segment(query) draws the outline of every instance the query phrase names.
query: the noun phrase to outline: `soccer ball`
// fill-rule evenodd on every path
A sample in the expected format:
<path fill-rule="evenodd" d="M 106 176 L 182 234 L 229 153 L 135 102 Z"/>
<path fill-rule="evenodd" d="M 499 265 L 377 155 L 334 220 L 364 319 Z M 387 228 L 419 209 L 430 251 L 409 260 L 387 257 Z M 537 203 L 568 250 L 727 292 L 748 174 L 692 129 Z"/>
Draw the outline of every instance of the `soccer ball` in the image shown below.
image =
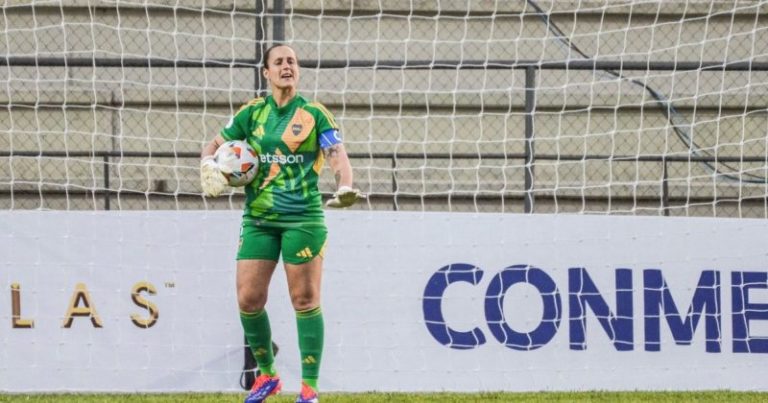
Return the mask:
<path fill-rule="evenodd" d="M 258 166 L 259 160 L 256 152 L 247 142 L 238 140 L 232 140 L 224 143 L 218 148 L 214 155 L 214 160 L 223 174 L 227 178 L 229 186 L 236 187 L 245 186 L 254 179 L 258 170 Z"/>

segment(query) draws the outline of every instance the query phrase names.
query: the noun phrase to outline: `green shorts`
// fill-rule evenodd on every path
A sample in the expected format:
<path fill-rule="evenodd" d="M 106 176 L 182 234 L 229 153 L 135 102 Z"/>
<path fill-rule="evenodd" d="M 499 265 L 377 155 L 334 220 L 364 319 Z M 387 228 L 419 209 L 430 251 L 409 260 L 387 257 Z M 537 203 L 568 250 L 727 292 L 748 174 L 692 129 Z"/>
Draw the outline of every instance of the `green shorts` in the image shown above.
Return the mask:
<path fill-rule="evenodd" d="M 250 259 L 258 259 L 278 261 L 281 254 L 284 262 L 291 264 L 300 264 L 308 262 L 317 256 L 323 257 L 327 236 L 327 227 L 323 224 L 316 224 L 304 226 L 294 226 L 286 227 L 257 225 L 249 222 L 243 222 L 241 229 L 237 259 L 241 260 Z"/>

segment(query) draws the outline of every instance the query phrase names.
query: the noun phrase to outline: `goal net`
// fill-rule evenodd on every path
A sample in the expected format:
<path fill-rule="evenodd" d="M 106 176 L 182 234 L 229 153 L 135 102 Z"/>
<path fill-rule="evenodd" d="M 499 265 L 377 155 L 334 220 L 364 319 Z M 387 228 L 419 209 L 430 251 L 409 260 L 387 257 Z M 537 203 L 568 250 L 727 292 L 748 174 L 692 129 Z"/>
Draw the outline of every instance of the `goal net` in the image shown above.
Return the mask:
<path fill-rule="evenodd" d="M 764 1 L 644 1 L 346 2 L 297 0 L 277 3 L 228 1 L 196 2 L 135 1 L 107 2 L 9 2 L 2 8 L 0 52 L 3 60 L 0 81 L 0 202 L 4 209 L 128 210 L 241 208 L 238 191 L 216 201 L 202 198 L 197 177 L 198 154 L 202 144 L 216 134 L 238 107 L 267 89 L 258 72 L 264 47 L 279 40 L 294 46 L 303 64 L 300 93 L 323 102 L 336 116 L 354 167 L 356 185 L 371 196 L 359 209 L 418 210 L 752 217 L 766 217 L 766 57 Z M 322 191 L 332 193 L 331 175 L 324 175 Z"/>

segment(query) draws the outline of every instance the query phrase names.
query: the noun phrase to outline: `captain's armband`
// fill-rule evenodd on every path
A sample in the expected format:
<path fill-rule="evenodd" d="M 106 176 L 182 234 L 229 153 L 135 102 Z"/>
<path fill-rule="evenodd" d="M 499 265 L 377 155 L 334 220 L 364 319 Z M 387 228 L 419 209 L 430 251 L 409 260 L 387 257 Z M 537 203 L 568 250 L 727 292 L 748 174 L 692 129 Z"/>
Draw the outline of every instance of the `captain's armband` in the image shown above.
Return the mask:
<path fill-rule="evenodd" d="M 341 135 L 338 129 L 330 129 L 321 133 L 319 137 L 319 141 L 320 147 L 324 150 L 334 145 L 342 143 Z"/>

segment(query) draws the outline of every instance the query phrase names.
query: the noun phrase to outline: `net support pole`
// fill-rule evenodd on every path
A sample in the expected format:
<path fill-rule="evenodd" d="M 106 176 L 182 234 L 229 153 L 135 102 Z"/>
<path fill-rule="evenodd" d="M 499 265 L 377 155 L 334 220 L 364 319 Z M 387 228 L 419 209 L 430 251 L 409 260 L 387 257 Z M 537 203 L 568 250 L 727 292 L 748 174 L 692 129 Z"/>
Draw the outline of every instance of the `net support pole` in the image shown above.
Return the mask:
<path fill-rule="evenodd" d="M 104 209 L 108 212 L 111 208 L 111 204 L 110 181 L 110 161 L 108 155 L 103 155 L 103 162 L 104 166 L 103 171 L 104 193 Z"/>
<path fill-rule="evenodd" d="M 532 213 L 534 210 L 534 195 L 533 190 L 535 153 L 534 152 L 534 124 L 535 90 L 536 68 L 532 66 L 525 67 L 525 124 L 524 181 L 525 192 L 524 203 L 524 213 Z"/>
<path fill-rule="evenodd" d="M 397 191 L 398 187 L 397 180 L 397 160 L 396 155 L 393 155 L 391 159 L 392 179 L 391 183 L 392 199 L 392 210 L 397 212 L 398 208 Z"/>
<path fill-rule="evenodd" d="M 273 43 L 282 43 L 285 39 L 285 4 L 284 0 L 273 0 Z"/>
<path fill-rule="evenodd" d="M 668 176 L 668 162 L 663 158 L 662 165 L 662 191 L 661 200 L 663 215 L 668 217 L 670 214 Z"/>
<path fill-rule="evenodd" d="M 265 11 L 266 9 L 266 0 L 255 0 L 255 54 L 254 60 L 256 61 L 255 73 L 255 96 L 260 97 L 265 96 L 265 92 L 267 83 L 261 73 L 261 69 L 259 67 L 263 62 L 264 45 L 266 41 L 265 29 L 266 25 Z"/>

